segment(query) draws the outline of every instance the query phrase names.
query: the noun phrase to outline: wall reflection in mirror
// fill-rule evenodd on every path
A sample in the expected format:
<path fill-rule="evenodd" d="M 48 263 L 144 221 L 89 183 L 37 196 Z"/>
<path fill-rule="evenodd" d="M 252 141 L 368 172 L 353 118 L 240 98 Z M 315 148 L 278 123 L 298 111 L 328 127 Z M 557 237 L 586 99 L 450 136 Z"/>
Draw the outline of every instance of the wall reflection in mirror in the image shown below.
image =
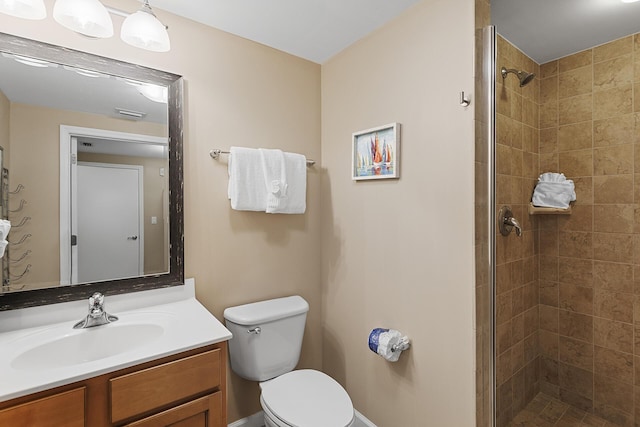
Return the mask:
<path fill-rule="evenodd" d="M 0 58 L 0 145 L 3 150 L 2 214 L 12 225 L 3 259 L 2 293 L 165 273 L 169 271 L 169 180 L 167 87 L 2 51 Z"/>

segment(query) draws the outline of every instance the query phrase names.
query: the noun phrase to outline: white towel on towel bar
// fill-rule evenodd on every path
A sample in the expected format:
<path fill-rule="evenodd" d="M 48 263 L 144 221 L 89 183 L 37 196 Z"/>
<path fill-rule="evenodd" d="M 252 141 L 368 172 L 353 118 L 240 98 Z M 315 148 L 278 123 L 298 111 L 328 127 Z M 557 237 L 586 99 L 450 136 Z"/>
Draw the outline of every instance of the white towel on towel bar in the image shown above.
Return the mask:
<path fill-rule="evenodd" d="M 266 212 L 270 213 L 293 214 L 303 214 L 306 210 L 306 158 L 304 155 L 292 153 L 285 153 L 280 150 L 266 149 L 260 149 L 263 162 L 267 195 Z"/>
<path fill-rule="evenodd" d="M 231 147 L 228 163 L 229 182 L 228 187 L 228 197 L 230 200 L 232 209 L 237 210 L 262 211 L 266 211 L 266 195 L 263 168 L 261 157 L 259 150 L 240 147 Z"/>
<path fill-rule="evenodd" d="M 228 166 L 229 178 L 228 195 L 233 210 L 261 211 L 271 213 L 303 214 L 306 210 L 306 159 L 303 155 L 291 153 L 284 153 L 279 150 L 264 150 L 239 147 L 231 147 Z M 267 186 L 267 176 L 269 176 L 269 186 Z M 271 168 L 267 173 L 265 167 Z"/>

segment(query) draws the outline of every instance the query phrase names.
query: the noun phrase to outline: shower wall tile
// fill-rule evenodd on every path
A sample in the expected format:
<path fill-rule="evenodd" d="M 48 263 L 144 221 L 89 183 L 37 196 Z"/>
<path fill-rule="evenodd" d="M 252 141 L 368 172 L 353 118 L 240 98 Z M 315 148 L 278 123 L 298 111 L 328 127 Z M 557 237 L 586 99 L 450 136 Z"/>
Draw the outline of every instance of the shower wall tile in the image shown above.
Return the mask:
<path fill-rule="evenodd" d="M 594 233 L 593 238 L 594 260 L 608 261 L 631 264 L 633 261 L 633 244 L 634 238 L 632 234 L 608 233 Z M 592 276 L 592 272 L 588 273 Z"/>
<path fill-rule="evenodd" d="M 542 79 L 540 83 L 541 92 L 540 97 L 540 103 L 544 104 L 550 102 L 558 100 L 558 77 L 559 76 L 555 75 L 548 78 Z"/>
<path fill-rule="evenodd" d="M 632 55 L 629 54 L 606 61 L 595 64 L 593 68 L 593 89 L 594 91 L 614 88 L 615 87 L 629 84 L 633 82 L 634 65 Z"/>
<path fill-rule="evenodd" d="M 634 177 L 631 173 L 624 175 L 614 175 L 598 176 L 594 177 L 594 203 L 603 204 L 609 204 L 624 203 L 629 204 L 633 203 L 634 197 Z"/>
<path fill-rule="evenodd" d="M 594 383 L 593 387 L 594 391 L 594 400 L 597 402 L 628 413 L 634 412 L 633 385 L 631 384 L 621 382 L 602 374 L 596 374 L 594 377 Z"/>
<path fill-rule="evenodd" d="M 623 204 L 621 205 L 594 205 L 594 231 L 598 232 L 621 233 L 629 234 L 634 232 L 634 205 L 628 204 Z"/>
<path fill-rule="evenodd" d="M 575 96 L 570 98 L 560 99 L 558 105 L 558 120 L 560 125 L 568 124 L 586 121 L 592 119 L 593 101 L 591 93 L 590 94 Z"/>
<path fill-rule="evenodd" d="M 589 150 L 572 151 L 559 153 L 559 164 L 560 170 L 568 177 L 591 176 L 593 175 L 593 152 L 590 148 Z"/>
<path fill-rule="evenodd" d="M 567 72 L 574 69 L 591 65 L 592 63 L 592 54 L 591 50 L 586 50 L 560 59 L 556 61 L 552 61 L 558 63 L 558 69 L 560 73 Z M 541 68 L 547 66 L 544 63 Z"/>
<path fill-rule="evenodd" d="M 602 375 L 617 381 L 631 385 L 633 381 L 634 372 L 633 355 L 597 346 L 595 346 L 593 355 L 594 371 L 595 375 Z"/>
<path fill-rule="evenodd" d="M 631 354 L 633 354 L 633 349 L 634 335 L 633 325 L 629 324 L 596 317 L 594 320 L 594 345 Z"/>
<path fill-rule="evenodd" d="M 593 126 L 593 133 L 594 137 L 593 141 L 594 147 L 601 147 L 628 143 L 634 140 L 635 120 L 635 114 L 628 114 L 607 119 L 594 121 Z"/>
<path fill-rule="evenodd" d="M 592 372 L 594 363 L 594 349 L 592 344 L 582 341 L 562 336 L 559 337 L 559 361 L 570 366 L 576 367 L 586 371 Z"/>
<path fill-rule="evenodd" d="M 541 99 L 550 98 L 556 96 L 561 99 L 567 98 L 580 95 L 589 94 L 592 92 L 593 76 L 592 67 L 588 66 L 561 73 L 558 79 L 559 86 L 554 93 L 541 93 Z M 541 92 L 546 89 L 541 86 Z M 548 99 L 549 103 L 552 99 Z"/>
<path fill-rule="evenodd" d="M 596 316 L 611 320 L 628 323 L 633 323 L 633 301 L 632 296 L 628 294 L 596 289 L 594 293 L 594 312 Z"/>
<path fill-rule="evenodd" d="M 560 389 L 571 390 L 575 391 L 582 396 L 589 398 L 593 398 L 594 387 L 593 376 L 593 372 L 571 365 L 559 361 L 559 383 Z"/>
<path fill-rule="evenodd" d="M 593 155 L 594 175 L 616 175 L 633 173 L 634 163 L 634 144 L 624 144 L 607 147 L 593 149 Z"/>
<path fill-rule="evenodd" d="M 558 130 L 557 139 L 558 144 L 557 147 L 558 151 L 566 151 L 591 149 L 593 145 L 593 127 L 590 121 L 586 121 L 570 125 L 560 126 Z"/>
<path fill-rule="evenodd" d="M 628 36 L 593 48 L 593 59 L 594 63 L 605 61 L 620 56 L 632 53 L 634 44 L 633 42 L 634 36 Z"/>
<path fill-rule="evenodd" d="M 553 128 L 541 129 L 539 135 L 539 154 L 550 153 L 554 153 L 557 151 L 558 141 L 558 129 L 555 127 L 551 127 Z M 541 116 L 541 122 L 543 119 Z"/>
<path fill-rule="evenodd" d="M 593 118 L 597 120 L 608 118 L 620 115 L 632 113 L 634 111 L 633 104 L 633 88 L 632 84 L 627 84 L 609 89 L 594 92 L 593 97 Z"/>
<path fill-rule="evenodd" d="M 540 78 L 543 79 L 547 78 L 558 74 L 558 61 L 552 61 L 540 66 Z"/>
<path fill-rule="evenodd" d="M 496 210 L 507 204 L 524 229 L 520 238 L 513 233 L 508 236 L 496 235 L 496 349 L 498 354 L 496 359 L 497 405 L 498 426 L 507 426 L 512 416 L 526 406 L 539 390 L 539 344 L 538 335 L 541 320 L 539 311 L 540 290 L 538 285 L 539 269 L 539 246 L 538 221 L 527 214 L 527 207 L 539 173 L 540 77 L 521 89 L 518 80 L 512 74 L 503 79 L 500 73 L 500 68 L 524 70 L 540 75 L 539 66 L 503 38 L 498 36 L 498 58 L 496 80 L 496 147 L 497 169 Z M 557 106 L 550 106 L 550 127 L 557 124 Z"/>
<path fill-rule="evenodd" d="M 562 309 L 578 313 L 587 314 L 593 314 L 593 289 L 589 287 L 585 287 L 566 284 L 561 284 L 559 288 L 559 308 Z"/>
<path fill-rule="evenodd" d="M 561 283 L 581 286 L 586 287 L 591 287 L 593 284 L 593 261 L 589 259 L 572 258 L 562 257 L 559 260 L 559 280 Z"/>
<path fill-rule="evenodd" d="M 608 262 L 596 261 L 594 263 L 594 287 L 597 289 L 607 290 L 617 292 L 633 293 L 634 282 L 633 275 L 633 266 L 628 264 L 624 264 Z"/>
<path fill-rule="evenodd" d="M 589 232 L 593 230 L 593 205 L 588 205 L 576 204 L 572 209 L 572 216 L 564 216 L 559 218 L 559 230 L 564 231 L 582 231 Z"/>
<path fill-rule="evenodd" d="M 573 312 L 565 310 L 559 310 L 559 334 L 564 336 L 573 338 L 588 342 L 593 342 L 593 316 Z"/>
<path fill-rule="evenodd" d="M 580 195 L 575 204 L 582 204 L 589 205 L 593 204 L 593 180 L 591 176 L 587 177 L 567 177 L 574 180 L 576 194 Z"/>
<path fill-rule="evenodd" d="M 559 233 L 559 252 L 564 256 L 576 258 L 589 259 L 593 259 L 593 238 L 592 233 L 586 232 L 563 231 Z"/>

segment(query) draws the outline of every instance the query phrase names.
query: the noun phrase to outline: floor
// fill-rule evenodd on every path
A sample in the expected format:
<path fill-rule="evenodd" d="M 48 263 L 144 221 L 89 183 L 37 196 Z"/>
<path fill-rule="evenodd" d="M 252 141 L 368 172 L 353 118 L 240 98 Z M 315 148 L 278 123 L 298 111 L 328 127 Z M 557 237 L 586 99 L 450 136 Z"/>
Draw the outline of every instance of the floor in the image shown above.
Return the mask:
<path fill-rule="evenodd" d="M 617 427 L 619 426 L 596 416 L 578 409 L 547 395 L 540 393 L 519 413 L 515 417 L 508 427 Z"/>

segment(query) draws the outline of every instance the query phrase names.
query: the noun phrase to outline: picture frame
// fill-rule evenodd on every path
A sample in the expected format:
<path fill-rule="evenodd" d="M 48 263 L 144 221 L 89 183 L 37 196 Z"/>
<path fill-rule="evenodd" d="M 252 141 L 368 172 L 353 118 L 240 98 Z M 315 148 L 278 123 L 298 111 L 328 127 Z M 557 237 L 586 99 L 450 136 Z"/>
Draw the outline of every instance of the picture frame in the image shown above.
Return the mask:
<path fill-rule="evenodd" d="M 399 178 L 400 154 L 400 123 L 391 123 L 386 125 L 352 133 L 352 180 L 396 179 Z"/>

